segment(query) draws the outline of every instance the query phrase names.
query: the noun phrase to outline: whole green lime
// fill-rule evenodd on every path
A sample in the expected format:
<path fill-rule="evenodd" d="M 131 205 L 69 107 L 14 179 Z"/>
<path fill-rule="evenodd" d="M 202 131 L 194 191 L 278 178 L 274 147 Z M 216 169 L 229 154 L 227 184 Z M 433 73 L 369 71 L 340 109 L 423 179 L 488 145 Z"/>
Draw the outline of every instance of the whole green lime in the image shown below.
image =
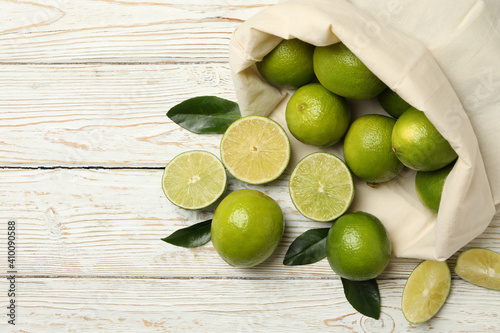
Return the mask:
<path fill-rule="evenodd" d="M 314 78 L 313 61 L 314 46 L 298 39 L 292 39 L 288 40 L 284 40 L 279 44 L 259 62 L 257 63 L 257 67 L 262 76 L 270 83 L 279 87 L 291 89 L 295 89 L 310 82 Z"/>
<path fill-rule="evenodd" d="M 359 99 L 366 99 L 374 97 L 381 93 L 386 86 L 376 75 L 371 72 L 361 60 L 346 47 L 343 43 L 339 42 L 328 46 L 316 47 L 314 51 L 313 62 L 315 74 L 321 84 L 334 93 L 348 98 Z"/>
<path fill-rule="evenodd" d="M 378 218 L 368 213 L 362 212 L 353 212 L 342 216 L 334 222 L 327 236 L 327 258 L 332 269 L 340 276 L 349 280 L 358 281 L 373 279 L 383 272 L 389 262 L 392 248 L 389 236 L 385 228 Z"/>
<path fill-rule="evenodd" d="M 402 163 L 412 169 L 419 171 L 431 171 L 439 169 L 447 165 L 457 158 L 457 155 L 451 146 L 428 119 L 423 112 L 412 107 L 401 115 L 394 125 L 392 136 L 392 145 L 396 155 Z"/>
<path fill-rule="evenodd" d="M 350 113 L 346 99 L 331 92 L 318 83 L 312 83 L 297 89 L 288 102 L 286 108 L 286 120 L 288 128 L 293 136 L 298 140 L 309 145 L 320 146 L 329 146 L 339 141 L 344 135 L 349 127 L 350 119 Z"/>
<path fill-rule="evenodd" d="M 415 179 L 415 188 L 418 196 L 423 205 L 427 207 L 436 214 L 438 213 L 442 195 L 442 193 L 446 179 L 453 168 L 455 163 L 450 163 L 448 166 L 434 171 L 417 171 Z"/>
<path fill-rule="evenodd" d="M 214 247 L 220 256 L 229 264 L 236 267 L 252 267 L 266 260 L 276 249 L 283 235 L 285 224 L 282 210 L 274 200 L 261 192 L 254 190 L 242 189 L 231 193 L 221 201 L 214 214 L 211 227 L 211 239 Z"/>
<path fill-rule="evenodd" d="M 397 176 L 403 168 L 403 165 L 396 156 L 392 150 L 391 137 L 395 119 L 386 116 L 375 114 L 370 114 L 362 116 L 354 121 L 349 128 L 345 137 L 343 149 L 345 161 L 353 173 L 359 178 L 364 180 L 370 184 L 376 184 L 387 181 Z"/>
<path fill-rule="evenodd" d="M 404 100 L 395 92 L 389 88 L 384 89 L 377 97 L 379 103 L 385 111 L 393 117 L 398 118 L 407 110 L 412 106 Z"/>

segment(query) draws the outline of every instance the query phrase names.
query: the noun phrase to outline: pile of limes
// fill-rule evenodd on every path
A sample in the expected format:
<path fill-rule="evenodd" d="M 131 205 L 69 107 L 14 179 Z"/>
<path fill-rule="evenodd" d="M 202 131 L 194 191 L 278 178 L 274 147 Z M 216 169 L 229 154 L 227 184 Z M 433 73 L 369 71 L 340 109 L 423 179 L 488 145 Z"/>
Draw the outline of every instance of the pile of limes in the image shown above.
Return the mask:
<path fill-rule="evenodd" d="M 272 181 L 281 175 L 287 166 L 290 158 L 290 144 L 287 134 L 279 124 L 267 117 L 249 116 L 240 119 L 231 124 L 224 133 L 220 145 L 221 160 L 209 152 L 196 150 L 181 153 L 169 162 L 164 171 L 162 179 L 162 187 L 167 198 L 174 204 L 185 209 L 197 210 L 217 205 L 211 224 L 211 239 L 214 247 L 221 257 L 229 264 L 236 267 L 252 267 L 266 260 L 275 250 L 280 242 L 284 232 L 285 224 L 282 211 L 276 201 L 259 191 L 244 189 L 232 192 L 221 201 L 227 186 L 226 170 L 237 179 L 250 184 L 262 184 Z"/>
<path fill-rule="evenodd" d="M 357 177 L 365 181 L 371 186 L 391 180 L 399 174 L 405 166 L 418 171 L 420 175 L 415 179 L 418 195 L 424 205 L 436 213 L 445 179 L 458 155 L 428 119 L 423 112 L 414 108 L 388 87 L 342 42 L 330 45 L 315 47 L 296 38 L 282 41 L 256 65 L 264 79 L 281 88 L 296 88 L 286 107 L 286 123 L 291 134 L 298 140 L 306 144 L 316 146 L 329 146 L 337 143 L 343 139 L 343 155 L 349 170 Z M 388 115 L 372 114 L 362 116 L 351 123 L 351 116 L 347 99 L 367 99 L 376 97 Z M 428 172 L 434 173 L 421 175 Z"/>
<path fill-rule="evenodd" d="M 433 212 L 437 214 L 445 181 L 453 167 L 457 154 L 422 111 L 415 109 L 389 88 L 354 54 L 341 42 L 326 46 L 316 47 L 298 39 L 282 40 L 267 56 L 255 65 L 263 78 L 273 85 L 294 91 L 286 107 L 285 116 L 288 129 L 297 140 L 312 146 L 329 146 L 342 143 L 344 161 L 331 153 L 317 152 L 304 157 L 294 168 L 290 176 L 289 191 L 292 202 L 302 215 L 314 221 L 327 222 L 335 221 L 329 231 L 326 241 L 326 252 L 331 268 L 342 277 L 354 281 L 363 281 L 376 278 L 387 266 L 391 255 L 391 241 L 383 223 L 376 217 L 366 212 L 346 213 L 354 198 L 353 175 L 373 186 L 394 179 L 405 166 L 417 171 L 415 185 L 419 199 Z M 227 185 L 226 170 L 237 179 L 250 184 L 263 184 L 276 179 L 285 171 L 290 159 L 290 144 L 287 134 L 279 124 L 267 117 L 249 116 L 235 121 L 224 133 L 220 146 L 220 160 L 209 152 L 193 151 L 183 153 L 172 159 L 165 169 L 162 182 L 165 194 L 172 203 L 186 209 L 201 209 L 217 204 L 211 227 L 212 243 L 219 254 L 228 264 L 239 267 L 251 267 L 263 262 L 274 252 L 282 238 L 285 225 L 282 211 L 276 201 L 261 192 L 253 190 L 241 190 L 230 193 L 220 202 Z M 389 115 L 368 114 L 351 121 L 348 99 L 365 99 L 376 98 Z M 411 287 L 412 281 L 406 290 L 404 307 L 412 316 L 412 322 L 428 316 L 410 306 L 419 295 L 419 287 Z M 417 276 L 431 276 L 434 269 L 444 285 L 449 284 L 449 275 L 443 266 L 424 264 L 415 274 L 413 280 L 423 280 Z M 434 283 L 430 288 L 441 291 L 438 296 L 444 303 L 447 293 Z M 431 316 L 439 310 L 440 305 L 431 309 Z"/>
<path fill-rule="evenodd" d="M 315 146 L 330 146 L 343 140 L 343 154 L 346 166 L 338 157 L 336 168 L 325 167 L 325 163 L 317 161 L 320 154 L 325 156 L 324 160 L 333 160 L 333 154 L 327 159 L 325 153 L 312 154 L 303 159 L 295 168 L 290 179 L 290 193 L 293 203 L 304 216 L 317 221 L 330 221 L 336 219 L 329 232 L 327 239 L 327 257 L 332 269 L 342 277 L 351 280 L 366 280 L 375 278 L 384 270 L 389 261 L 391 252 L 391 243 L 384 225 L 374 216 L 364 212 L 345 213 L 352 199 L 354 188 L 345 185 L 349 172 L 373 186 L 389 181 L 397 176 L 405 166 L 416 171 L 415 188 L 421 202 L 437 215 L 445 181 L 453 167 L 457 154 L 429 120 L 423 112 L 414 108 L 388 87 L 364 65 L 362 61 L 341 42 L 327 46 L 315 47 L 299 40 L 284 40 L 257 65 L 264 78 L 269 82 L 282 88 L 296 88 L 286 107 L 286 120 L 289 131 L 300 142 Z M 403 300 L 403 311 L 410 322 L 418 323 L 430 319 L 443 304 L 450 290 L 450 274 L 445 262 L 425 262 L 416 269 L 405 288 Z M 375 97 L 388 115 L 368 114 L 360 117 L 352 122 L 347 99 L 367 99 Z M 322 194 L 333 195 L 335 200 L 322 198 Z M 280 72 L 269 72 L 265 68 L 279 68 Z M 298 63 L 303 64 L 300 71 L 297 67 Z M 312 79 L 304 83 L 306 76 Z M 339 203 L 338 196 L 345 200 Z"/>
<path fill-rule="evenodd" d="M 291 200 L 300 213 L 310 219 L 323 222 L 334 221 L 343 215 L 352 203 L 354 195 L 353 175 L 372 185 L 388 181 L 397 176 L 405 165 L 426 174 L 418 174 L 416 188 L 422 201 L 436 212 L 443 185 L 451 164 L 457 155 L 422 112 L 411 107 L 380 80 L 341 42 L 319 48 L 297 39 L 284 40 L 258 63 L 257 67 L 264 79 L 277 86 L 295 90 L 286 107 L 286 123 L 291 134 L 301 142 L 316 146 L 328 146 L 339 143 L 343 138 L 343 152 L 345 161 L 330 153 L 320 152 L 308 155 L 295 166 L 290 176 L 289 189 Z M 168 199 L 180 207 L 187 209 L 203 209 L 218 202 L 225 192 L 227 183 L 226 170 L 237 179 L 250 184 L 263 184 L 278 178 L 287 167 L 290 157 L 290 144 L 287 134 L 279 124 L 267 117 L 249 116 L 235 121 L 224 133 L 220 146 L 221 161 L 212 154 L 202 151 L 190 151 L 177 156 L 166 166 L 163 178 L 163 189 Z M 225 260 L 234 266 L 252 266 L 270 256 L 269 249 L 255 239 L 267 239 L 242 221 L 262 220 L 259 216 L 277 208 L 264 208 L 248 193 L 241 195 L 232 194 L 217 206 L 212 227 L 214 234 L 214 246 Z M 382 230 L 387 239 L 381 239 L 376 247 L 380 248 L 379 260 L 365 259 L 365 266 L 376 266 L 372 271 L 380 273 L 385 267 L 392 248 L 387 245 L 388 236 L 382 223 L 375 217 L 366 213 L 355 213 L 349 219 L 362 221 L 365 226 L 356 230 L 361 238 L 371 238 L 371 244 L 375 243 L 372 230 Z M 378 97 L 382 106 L 399 119 L 377 114 L 365 115 L 352 122 L 347 98 L 364 99 Z M 338 274 L 353 261 L 339 262 L 331 250 L 329 257 L 333 268 Z M 280 240 L 283 232 L 274 227 L 272 236 L 268 237 L 272 250 Z M 351 279 L 360 280 L 377 276 L 353 273 L 345 275 Z M 254 248 L 242 246 L 238 233 L 243 233 L 245 238 Z M 342 247 L 354 249 L 356 245 L 345 242 Z M 283 224 L 282 217 L 274 219 L 277 226 Z M 369 253 L 379 253 L 371 249 L 363 252 L 362 257 Z M 243 260 L 245 251 L 254 254 Z M 228 242 L 233 243 L 234 251 L 229 250 Z M 251 205 L 246 210 L 242 208 L 247 204 Z M 258 226 L 265 222 L 254 222 Z M 355 232 L 345 230 L 336 232 Z"/>

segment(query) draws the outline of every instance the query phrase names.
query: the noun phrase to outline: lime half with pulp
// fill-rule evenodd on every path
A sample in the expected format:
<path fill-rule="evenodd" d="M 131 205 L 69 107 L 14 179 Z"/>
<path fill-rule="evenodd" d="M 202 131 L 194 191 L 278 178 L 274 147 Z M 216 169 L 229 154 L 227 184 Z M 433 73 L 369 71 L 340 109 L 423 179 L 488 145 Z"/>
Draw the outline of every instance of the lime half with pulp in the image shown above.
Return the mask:
<path fill-rule="evenodd" d="M 290 197 L 297 210 L 304 216 L 314 221 L 325 222 L 331 221 L 337 218 L 341 215 L 346 212 L 352 202 L 354 195 L 354 187 L 352 175 L 344 162 L 333 154 L 318 152 L 304 157 L 295 167 L 290 177 L 289 186 Z"/>
<path fill-rule="evenodd" d="M 219 159 L 211 153 L 204 151 L 194 150 L 179 154 L 168 163 L 164 171 L 162 179 L 162 184 L 163 190 L 167 198 L 174 204 L 185 209 L 195 210 L 205 208 L 211 205 L 221 197 L 225 191 L 227 183 L 227 175 L 223 165 Z"/>
<path fill-rule="evenodd" d="M 248 116 L 240 119 L 231 124 L 223 136 L 220 144 L 221 158 L 224 165 L 231 174 L 236 178 L 244 182 L 251 184 L 261 184 L 269 182 L 277 178 L 283 173 L 289 162 L 290 156 L 290 145 L 288 137 L 286 133 L 278 123 L 266 117 L 260 116 Z"/>

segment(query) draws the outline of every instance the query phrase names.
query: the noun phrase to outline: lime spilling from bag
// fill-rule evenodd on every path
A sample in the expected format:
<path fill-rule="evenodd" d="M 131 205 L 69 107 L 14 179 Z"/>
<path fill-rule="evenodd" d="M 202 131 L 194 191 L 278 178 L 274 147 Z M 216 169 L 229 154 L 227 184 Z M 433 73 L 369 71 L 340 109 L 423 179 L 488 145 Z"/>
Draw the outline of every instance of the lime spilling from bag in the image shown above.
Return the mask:
<path fill-rule="evenodd" d="M 315 46 L 307 43 L 298 39 L 292 39 L 288 40 L 284 40 L 279 44 L 259 62 L 256 64 L 259 71 L 264 78 L 270 83 L 279 87 L 291 89 L 295 89 L 310 82 L 314 78 L 313 61 L 313 54 Z"/>
<path fill-rule="evenodd" d="M 455 267 L 455 273 L 463 279 L 475 285 L 486 288 L 496 290 L 500 290 L 500 254 L 491 250 L 478 248 L 473 248 L 463 252 L 458 256 Z"/>
<path fill-rule="evenodd" d="M 289 191 L 292 202 L 300 213 L 304 216 L 312 220 L 322 222 L 332 221 L 344 213 L 348 208 L 352 202 L 354 195 L 354 187 L 352 175 L 345 163 L 333 154 L 320 152 L 313 153 L 303 158 L 295 167 L 290 177 L 289 184 Z"/>
<path fill-rule="evenodd" d="M 343 43 L 339 42 L 328 46 L 316 47 L 313 58 L 314 71 L 320 83 L 335 94 L 349 98 L 358 99 L 366 99 L 374 97 L 381 93 L 386 86 L 376 75 L 371 72 L 361 60 L 346 47 Z"/>
<path fill-rule="evenodd" d="M 404 165 L 412 169 L 420 171 L 431 171 L 439 169 L 447 165 L 457 158 L 457 155 L 449 143 L 438 131 L 428 119 L 423 112 L 412 107 L 406 111 L 399 117 L 394 126 L 392 134 L 392 144 L 396 155 Z"/>
<path fill-rule="evenodd" d="M 222 138 L 220 147 L 222 162 L 229 172 L 236 178 L 244 182 L 251 184 L 261 184 L 269 182 L 275 179 L 281 175 L 287 166 L 290 158 L 290 144 L 287 134 L 279 124 L 269 118 L 260 116 L 248 116 L 235 121 L 226 131 Z"/>
<path fill-rule="evenodd" d="M 432 318 L 441 308 L 444 304 L 450 292 L 451 284 L 451 276 L 449 268 L 446 262 L 433 261 L 427 260 L 420 263 L 413 271 L 408 279 L 403 291 L 402 302 L 402 310 L 405 317 L 411 324 L 417 324 L 425 322 Z"/>
<path fill-rule="evenodd" d="M 327 256 L 330 266 L 338 275 L 349 280 L 356 281 L 362 281 L 372 279 L 376 277 L 385 269 L 389 262 L 392 248 L 391 242 L 388 234 L 384 226 L 378 218 L 370 214 L 363 212 L 353 212 L 342 216 L 334 222 L 327 236 Z"/>
<path fill-rule="evenodd" d="M 288 102 L 286 108 L 286 120 L 288 128 L 293 136 L 300 141 L 307 144 L 318 146 L 328 146 L 337 142 L 343 137 L 346 132 L 350 122 L 350 113 L 346 99 L 331 92 L 320 84 L 316 83 L 312 83 L 301 87 L 294 93 Z"/>
<path fill-rule="evenodd" d="M 258 191 L 254 190 L 243 189 L 231 193 L 223 199 L 215 211 L 211 227 L 211 237 L 213 245 L 220 256 L 229 264 L 236 267 L 252 267 L 266 260 L 276 249 L 283 235 L 285 226 L 283 214 L 280 207 L 273 199 Z"/>
<path fill-rule="evenodd" d="M 174 204 L 185 209 L 195 210 L 208 207 L 219 199 L 225 191 L 227 183 L 227 176 L 223 165 L 219 159 L 214 155 L 205 151 L 194 150 L 182 153 L 173 158 L 167 165 L 162 176 L 162 188 L 167 198 Z"/>
<path fill-rule="evenodd" d="M 402 99 L 397 93 L 393 91 L 389 88 L 387 88 L 383 91 L 377 97 L 380 104 L 386 112 L 395 118 L 399 118 L 403 113 L 411 107 L 411 105 Z"/>
<path fill-rule="evenodd" d="M 403 165 L 396 156 L 392 150 L 392 143 L 391 139 L 393 127 L 395 122 L 394 118 L 376 114 L 370 114 L 362 116 L 354 121 L 349 128 L 344 141 L 343 151 L 345 160 L 351 171 L 358 177 L 364 180 L 369 184 L 376 184 L 387 181 L 397 176 L 403 168 Z"/>
<path fill-rule="evenodd" d="M 418 171 L 415 178 L 415 187 L 418 197 L 422 204 L 428 208 L 437 215 L 439 208 L 443 190 L 446 179 L 454 166 L 454 163 L 450 163 L 448 166 L 434 171 Z"/>

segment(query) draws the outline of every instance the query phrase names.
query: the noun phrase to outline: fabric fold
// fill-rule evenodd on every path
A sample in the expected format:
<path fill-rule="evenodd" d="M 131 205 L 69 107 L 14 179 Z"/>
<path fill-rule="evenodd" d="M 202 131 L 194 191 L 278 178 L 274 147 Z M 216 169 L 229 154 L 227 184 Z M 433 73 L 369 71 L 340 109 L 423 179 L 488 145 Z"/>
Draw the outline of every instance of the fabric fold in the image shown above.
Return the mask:
<path fill-rule="evenodd" d="M 261 77 L 255 65 L 283 39 L 298 38 L 317 46 L 323 46 L 341 41 L 353 52 L 388 86 L 414 107 L 423 111 L 457 153 L 459 157 L 445 184 L 440 211 L 436 217 L 420 204 L 414 188 L 414 171 L 407 170 L 393 180 L 373 188 L 360 181 L 356 181 L 356 195 L 351 210 L 363 210 L 379 217 L 388 230 L 392 241 L 395 256 L 437 260 L 445 260 L 485 230 L 495 213 L 495 189 L 500 190 L 500 178 L 489 179 L 487 168 L 484 163 L 480 146 L 493 145 L 497 155 L 499 142 L 479 143 L 473 124 L 478 118 L 471 116 L 471 111 L 463 108 L 462 102 L 467 98 L 461 89 L 455 92 L 455 85 L 461 87 L 461 78 L 448 75 L 453 69 L 448 67 L 445 73 L 429 48 L 428 44 L 440 45 L 429 41 L 430 37 L 423 42 L 411 36 L 407 27 L 400 29 L 393 22 L 404 22 L 400 16 L 410 14 L 409 5 L 418 6 L 417 2 L 409 2 L 397 14 L 397 18 L 391 22 L 379 11 L 384 9 L 383 4 L 374 5 L 374 15 L 368 11 L 370 4 L 362 0 L 349 2 L 342 0 L 292 0 L 281 2 L 262 11 L 238 27 L 233 33 L 230 44 L 230 63 L 237 99 L 243 115 L 257 114 L 271 117 L 281 123 L 285 129 L 284 112 L 287 98 L 294 92 L 273 87 Z M 329 151 L 343 157 L 339 144 L 329 148 L 317 148 L 299 143 L 290 136 L 294 156 L 289 169 L 303 156 L 318 150 Z M 365 113 L 385 113 L 374 99 L 366 101 L 349 101 L 354 119 Z M 484 11 L 484 4 L 465 2 L 471 11 L 464 10 L 458 28 L 462 29 Z M 487 158 L 499 163 L 498 158 L 490 158 L 490 151 Z M 448 40 L 442 36 L 438 36 L 441 41 Z M 500 76 L 498 67 L 496 73 Z"/>

